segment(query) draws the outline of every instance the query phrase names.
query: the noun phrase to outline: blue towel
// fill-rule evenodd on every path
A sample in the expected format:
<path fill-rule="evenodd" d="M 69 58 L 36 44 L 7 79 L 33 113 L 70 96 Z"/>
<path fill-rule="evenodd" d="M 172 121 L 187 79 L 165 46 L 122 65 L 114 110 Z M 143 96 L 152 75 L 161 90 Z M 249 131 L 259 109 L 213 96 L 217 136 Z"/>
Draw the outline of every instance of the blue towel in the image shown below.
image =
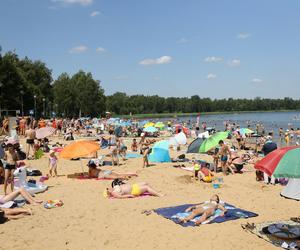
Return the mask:
<path fill-rule="evenodd" d="M 224 217 L 219 215 L 223 212 L 222 211 L 218 209 L 213 216 L 209 217 L 203 224 L 220 223 L 227 221 L 234 220 L 242 218 L 247 218 L 254 217 L 258 216 L 258 214 L 237 208 L 235 206 L 225 203 L 225 207 L 227 211 Z M 198 204 L 184 204 L 186 205 L 182 205 L 173 207 L 162 208 L 156 209 L 153 211 L 164 217 L 173 221 L 179 225 L 179 219 L 185 218 L 191 213 L 189 212 L 185 212 L 185 210 L 189 207 Z M 198 220 L 201 217 L 199 216 L 190 221 L 186 223 L 180 223 L 183 227 L 191 226 L 195 226 L 194 222 Z"/>

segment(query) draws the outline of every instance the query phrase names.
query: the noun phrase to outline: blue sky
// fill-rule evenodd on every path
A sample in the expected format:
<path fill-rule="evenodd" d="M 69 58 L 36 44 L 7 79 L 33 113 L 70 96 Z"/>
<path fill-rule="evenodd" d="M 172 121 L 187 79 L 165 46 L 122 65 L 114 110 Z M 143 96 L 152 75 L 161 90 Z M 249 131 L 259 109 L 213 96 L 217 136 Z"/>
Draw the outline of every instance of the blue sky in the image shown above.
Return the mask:
<path fill-rule="evenodd" d="M 300 65 L 299 61 L 300 51 L 300 2 L 296 0 L 205 0 L 46 0 L 0 0 L 0 44 L 4 51 L 13 50 L 22 57 L 27 56 L 34 60 L 38 59 L 43 61 L 52 69 L 54 78 L 63 72 L 72 74 L 81 69 L 91 72 L 96 79 L 101 80 L 106 94 L 122 91 L 128 94 L 139 94 L 169 96 L 190 96 L 196 94 L 202 97 L 220 98 L 239 97 L 253 98 L 258 96 L 275 98 L 280 97 L 288 97 L 299 98 L 300 88 Z"/>

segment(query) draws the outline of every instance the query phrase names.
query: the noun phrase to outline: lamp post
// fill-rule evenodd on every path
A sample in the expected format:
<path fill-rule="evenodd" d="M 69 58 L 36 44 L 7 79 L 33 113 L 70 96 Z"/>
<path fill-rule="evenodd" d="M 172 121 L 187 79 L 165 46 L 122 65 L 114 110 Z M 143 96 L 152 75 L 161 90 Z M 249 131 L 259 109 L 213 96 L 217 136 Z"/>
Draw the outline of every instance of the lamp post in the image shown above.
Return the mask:
<path fill-rule="evenodd" d="M 0 82 L 0 119 L 2 116 L 2 112 L 1 108 L 2 102 L 2 88 L 3 84 L 4 83 Z"/>
<path fill-rule="evenodd" d="M 24 91 L 23 90 L 20 91 L 21 97 L 21 112 L 22 118 L 24 115 L 23 103 L 23 99 Z"/>
<path fill-rule="evenodd" d="M 37 113 L 36 115 L 37 111 L 36 104 L 36 100 L 37 96 L 35 94 L 34 97 L 34 115 L 36 120 L 37 118 Z"/>
<path fill-rule="evenodd" d="M 41 99 L 43 100 L 43 118 L 45 118 L 45 98 Z"/>

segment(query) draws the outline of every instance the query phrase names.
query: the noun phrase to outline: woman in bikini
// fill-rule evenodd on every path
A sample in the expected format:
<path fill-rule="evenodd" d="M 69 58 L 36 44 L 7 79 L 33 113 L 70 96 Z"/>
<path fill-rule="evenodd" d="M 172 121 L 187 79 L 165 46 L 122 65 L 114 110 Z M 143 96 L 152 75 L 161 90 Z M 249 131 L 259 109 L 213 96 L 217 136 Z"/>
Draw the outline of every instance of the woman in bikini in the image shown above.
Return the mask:
<path fill-rule="evenodd" d="M 11 191 L 15 190 L 14 189 L 14 182 L 13 171 L 15 170 L 18 159 L 18 156 L 12 144 L 8 144 L 7 147 L 7 151 L 5 151 L 4 159 L 5 161 L 5 168 L 4 166 L 5 171 L 4 190 L 5 196 L 7 193 L 7 188 L 9 181 L 11 186 Z"/>
<path fill-rule="evenodd" d="M 104 193 L 106 197 L 121 198 L 119 199 L 126 198 L 132 198 L 140 196 L 146 193 L 148 193 L 153 196 L 161 197 L 165 195 L 160 193 L 155 190 L 148 184 L 144 182 L 141 183 L 130 184 L 126 184 L 116 185 L 111 188 L 107 188 Z"/>
<path fill-rule="evenodd" d="M 180 223 L 186 223 L 191 220 L 198 216 L 201 216 L 200 219 L 195 222 L 196 227 L 197 226 L 201 225 L 202 222 L 206 221 L 209 217 L 213 215 L 217 209 L 219 209 L 223 211 L 221 215 L 222 216 L 224 216 L 227 211 L 223 206 L 219 204 L 220 200 L 218 195 L 213 195 L 210 199 L 210 201 L 202 203 L 198 205 L 192 206 L 188 208 L 187 208 L 185 212 L 192 212 L 189 216 L 185 218 L 180 220 Z"/>
<path fill-rule="evenodd" d="M 129 179 L 130 177 L 137 176 L 137 174 L 135 173 L 117 173 L 110 170 L 104 170 L 98 169 L 95 163 L 92 163 L 88 164 L 89 169 L 88 174 L 90 178 L 110 179 Z"/>

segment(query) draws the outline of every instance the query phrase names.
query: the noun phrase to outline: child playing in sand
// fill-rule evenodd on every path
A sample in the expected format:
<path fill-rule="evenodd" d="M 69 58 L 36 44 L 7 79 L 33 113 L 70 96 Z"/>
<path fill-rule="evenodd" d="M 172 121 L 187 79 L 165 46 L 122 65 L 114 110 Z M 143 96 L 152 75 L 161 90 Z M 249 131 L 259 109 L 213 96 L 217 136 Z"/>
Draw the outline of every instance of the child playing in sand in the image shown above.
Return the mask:
<path fill-rule="evenodd" d="M 192 160 L 194 171 L 194 177 L 197 181 L 198 177 L 198 174 L 200 170 L 200 166 L 196 160 L 194 159 Z"/>
<path fill-rule="evenodd" d="M 57 156 L 56 156 L 54 151 L 50 151 L 49 158 L 49 164 L 48 166 L 50 167 L 49 174 L 52 178 L 52 172 L 54 172 L 54 176 L 56 177 L 58 176 L 57 173 Z"/>

